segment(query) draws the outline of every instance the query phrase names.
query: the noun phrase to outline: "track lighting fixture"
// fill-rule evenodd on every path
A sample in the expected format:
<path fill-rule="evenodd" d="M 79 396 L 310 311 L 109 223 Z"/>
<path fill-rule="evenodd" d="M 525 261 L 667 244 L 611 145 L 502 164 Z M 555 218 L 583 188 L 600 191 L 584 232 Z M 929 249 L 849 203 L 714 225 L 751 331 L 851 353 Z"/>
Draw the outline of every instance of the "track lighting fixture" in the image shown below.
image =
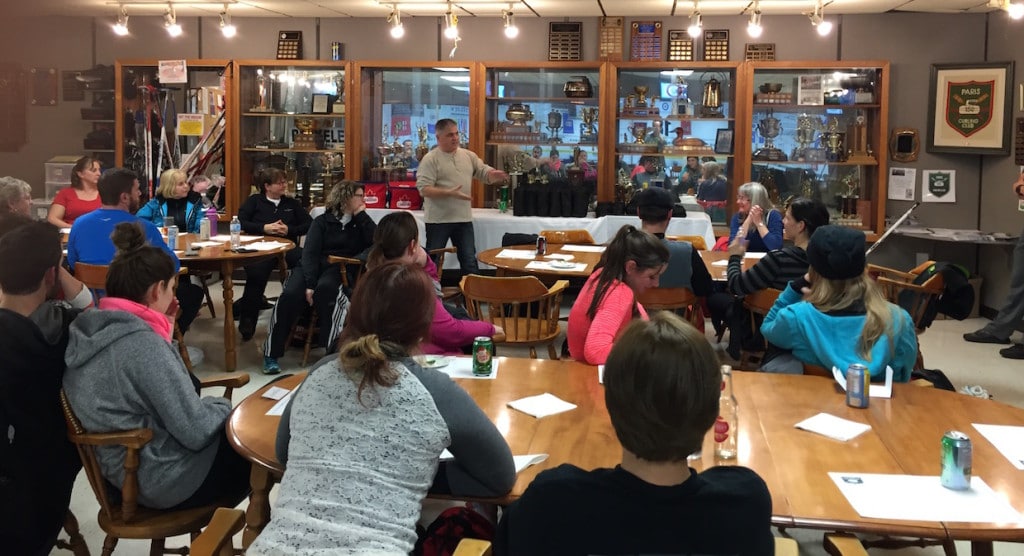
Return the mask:
<path fill-rule="evenodd" d="M 404 26 L 401 21 L 401 13 L 396 4 L 393 4 L 393 9 L 386 21 L 391 25 L 390 33 L 393 38 L 398 39 L 404 36 Z"/>
<path fill-rule="evenodd" d="M 502 15 L 504 22 L 504 32 L 507 38 L 513 39 L 517 37 L 519 33 L 519 29 L 515 24 L 512 9 L 512 5 L 510 2 L 508 10 L 503 10 Z"/>
<path fill-rule="evenodd" d="M 233 38 L 237 33 L 237 28 L 231 21 L 231 17 L 228 13 L 228 4 L 224 3 L 224 11 L 220 13 L 220 21 L 219 25 L 222 33 L 225 38 Z"/>
<path fill-rule="evenodd" d="M 753 6 L 753 10 L 750 15 L 747 27 L 747 33 L 752 38 L 759 38 L 763 31 L 761 24 L 761 12 L 759 8 L 759 0 L 755 0 Z"/>
<path fill-rule="evenodd" d="M 690 23 L 687 30 L 689 36 L 695 39 L 700 36 L 702 29 L 702 17 L 700 11 L 699 12 L 698 0 L 693 0 L 693 9 L 690 18 Z"/>
<path fill-rule="evenodd" d="M 823 4 L 822 0 L 817 0 L 813 12 L 809 16 L 812 25 L 820 36 L 826 36 L 831 32 L 833 25 L 831 22 L 824 19 L 823 10 Z"/>
<path fill-rule="evenodd" d="M 115 24 L 113 26 L 113 31 L 116 35 L 125 36 L 129 34 L 129 31 L 127 26 L 129 17 L 124 6 L 122 5 Z"/>
<path fill-rule="evenodd" d="M 168 4 L 168 8 L 164 15 L 164 24 L 168 34 L 172 37 L 177 37 L 181 35 L 183 31 L 181 26 L 176 21 L 176 15 L 174 9 L 173 4 Z"/>
<path fill-rule="evenodd" d="M 457 26 L 458 24 L 458 17 L 452 11 L 451 2 L 449 0 L 447 4 L 447 10 L 445 16 L 445 27 L 444 34 L 446 38 L 454 40 L 459 39 L 459 34 Z"/>

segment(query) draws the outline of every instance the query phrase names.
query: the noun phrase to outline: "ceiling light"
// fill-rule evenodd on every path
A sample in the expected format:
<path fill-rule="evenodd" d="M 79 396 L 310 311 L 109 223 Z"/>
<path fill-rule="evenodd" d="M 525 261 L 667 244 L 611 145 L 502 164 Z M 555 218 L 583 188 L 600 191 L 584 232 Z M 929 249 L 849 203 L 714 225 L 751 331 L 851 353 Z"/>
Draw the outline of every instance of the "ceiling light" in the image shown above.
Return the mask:
<path fill-rule="evenodd" d="M 519 30 L 515 23 L 513 18 L 512 5 L 511 3 L 508 10 L 504 10 L 502 15 L 504 22 L 504 32 L 507 38 L 513 39 L 517 37 L 519 33 Z"/>
<path fill-rule="evenodd" d="M 454 40 L 459 38 L 459 34 L 457 26 L 458 24 L 458 17 L 452 12 L 451 3 L 449 0 L 445 18 L 445 26 L 444 34 L 446 38 Z"/>
<path fill-rule="evenodd" d="M 391 25 L 390 33 L 393 38 L 398 39 L 404 36 L 404 26 L 401 21 L 401 13 L 396 4 L 392 4 L 393 8 L 386 21 Z"/>
<path fill-rule="evenodd" d="M 759 9 L 759 0 L 755 0 L 752 13 L 751 12 L 747 27 L 747 32 L 750 37 L 757 38 L 761 36 L 763 31 L 761 24 L 761 12 Z"/>
<path fill-rule="evenodd" d="M 690 24 L 687 30 L 689 36 L 695 39 L 700 36 L 702 28 L 702 19 L 701 14 L 698 8 L 698 0 L 694 0 L 693 5 L 693 9 L 690 18 Z"/>
<path fill-rule="evenodd" d="M 1010 18 L 1017 20 L 1024 18 L 1024 4 L 1020 3 L 1011 3 L 1006 6 L 1006 10 Z"/>
<path fill-rule="evenodd" d="M 168 34 L 172 37 L 179 37 L 183 32 L 182 28 L 176 21 L 176 15 L 172 4 L 169 4 L 167 10 L 164 15 L 164 24 Z"/>
<path fill-rule="evenodd" d="M 823 10 L 823 5 L 822 0 L 817 0 L 814 10 L 811 14 L 808 14 L 812 24 L 820 36 L 826 36 L 831 32 L 833 25 L 831 22 L 824 19 Z"/>
<path fill-rule="evenodd" d="M 220 21 L 219 25 L 222 33 L 225 38 L 231 38 L 237 35 L 237 28 L 231 21 L 231 17 L 228 13 L 228 4 L 224 3 L 224 11 L 220 13 Z"/>
<path fill-rule="evenodd" d="M 127 26 L 129 17 L 124 6 L 121 6 L 119 15 L 116 22 L 113 26 L 113 30 L 116 35 L 125 36 L 129 34 L 129 31 Z"/>

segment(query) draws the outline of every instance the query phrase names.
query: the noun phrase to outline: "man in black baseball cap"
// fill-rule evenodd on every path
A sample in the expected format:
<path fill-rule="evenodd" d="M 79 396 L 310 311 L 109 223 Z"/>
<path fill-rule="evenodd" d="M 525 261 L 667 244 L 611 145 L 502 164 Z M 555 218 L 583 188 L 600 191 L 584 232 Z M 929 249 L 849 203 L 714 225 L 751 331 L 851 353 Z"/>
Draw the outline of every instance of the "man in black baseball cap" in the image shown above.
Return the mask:
<path fill-rule="evenodd" d="M 681 207 L 677 207 L 673 196 L 667 189 L 650 187 L 636 193 L 634 200 L 637 208 L 637 214 L 641 221 L 641 228 L 662 240 L 670 252 L 670 258 L 665 272 L 661 275 L 659 287 L 688 287 L 698 296 L 708 295 L 712 287 L 712 279 L 702 259 L 690 243 L 685 241 L 670 241 L 665 239 L 665 233 L 672 219 L 674 210 Z"/>

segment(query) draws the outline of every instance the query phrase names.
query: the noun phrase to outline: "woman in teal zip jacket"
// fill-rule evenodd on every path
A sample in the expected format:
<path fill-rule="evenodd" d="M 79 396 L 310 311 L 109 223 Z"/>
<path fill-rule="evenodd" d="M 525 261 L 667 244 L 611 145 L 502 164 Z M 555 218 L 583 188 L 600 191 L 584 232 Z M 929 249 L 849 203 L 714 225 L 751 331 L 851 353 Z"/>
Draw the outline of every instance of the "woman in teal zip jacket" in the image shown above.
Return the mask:
<path fill-rule="evenodd" d="M 865 272 L 865 239 L 863 231 L 838 226 L 821 226 L 814 232 L 806 249 L 810 267 L 807 275 L 791 282 L 783 291 L 764 320 L 761 331 L 766 340 L 779 347 L 790 351 L 800 362 L 827 368 L 838 367 L 844 374 L 851 363 L 867 365 L 873 380 L 884 380 L 886 366 L 893 367 L 895 382 L 908 382 L 917 358 L 918 346 L 913 322 L 905 310 L 886 301 L 875 283 Z"/>
<path fill-rule="evenodd" d="M 164 226 L 165 218 L 172 217 L 180 233 L 199 233 L 201 216 L 203 212 L 202 204 L 198 197 L 189 195 L 190 189 L 187 176 L 184 171 L 176 169 L 170 169 L 163 172 L 160 178 L 159 185 L 156 196 L 148 201 L 135 215 L 140 218 L 151 222 L 158 227 Z"/>

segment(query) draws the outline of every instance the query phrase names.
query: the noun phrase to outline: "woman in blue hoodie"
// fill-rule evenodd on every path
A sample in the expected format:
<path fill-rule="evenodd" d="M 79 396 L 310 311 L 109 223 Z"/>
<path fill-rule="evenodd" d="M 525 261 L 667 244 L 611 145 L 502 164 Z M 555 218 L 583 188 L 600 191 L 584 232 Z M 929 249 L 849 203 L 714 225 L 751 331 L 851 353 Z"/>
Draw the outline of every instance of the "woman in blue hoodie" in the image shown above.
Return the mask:
<path fill-rule="evenodd" d="M 837 367 L 844 373 L 851 363 L 865 364 L 874 380 L 884 378 L 886 366 L 894 368 L 894 381 L 907 382 L 917 359 L 918 347 L 913 321 L 905 310 L 885 300 L 878 287 L 866 273 L 865 238 L 863 231 L 839 226 L 821 226 L 814 232 L 806 249 L 810 269 L 805 277 L 789 282 L 762 323 L 761 332 L 769 342 L 792 353 L 801 362 L 826 368 Z"/>
<path fill-rule="evenodd" d="M 203 211 L 202 203 L 197 196 L 190 196 L 190 186 L 187 175 L 184 171 L 176 169 L 168 169 L 161 174 L 157 195 L 140 208 L 135 216 L 148 221 L 159 227 L 164 226 L 165 217 L 172 217 L 180 233 L 200 233 L 200 216 Z"/>

